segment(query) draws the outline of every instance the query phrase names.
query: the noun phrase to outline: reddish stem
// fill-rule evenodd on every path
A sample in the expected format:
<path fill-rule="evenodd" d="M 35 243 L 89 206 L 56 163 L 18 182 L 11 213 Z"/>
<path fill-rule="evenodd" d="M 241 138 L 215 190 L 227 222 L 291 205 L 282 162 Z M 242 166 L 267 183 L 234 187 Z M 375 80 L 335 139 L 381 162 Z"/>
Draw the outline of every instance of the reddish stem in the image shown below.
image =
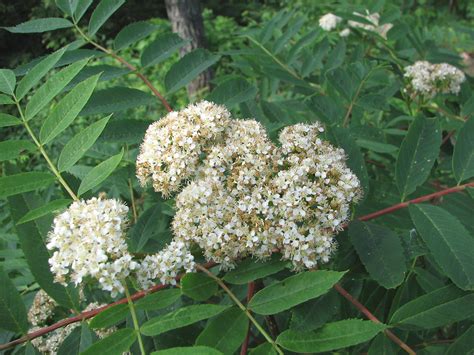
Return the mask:
<path fill-rule="evenodd" d="M 246 355 L 247 354 L 248 348 L 251 332 L 251 328 L 252 324 L 250 320 L 249 321 L 248 330 L 243 344 L 242 345 L 240 354 L 242 355 Z M 254 294 L 255 290 L 255 283 L 253 282 L 249 282 L 248 284 L 247 299 L 247 304 L 249 303 Z"/>
<path fill-rule="evenodd" d="M 333 288 L 350 302 L 362 313 L 370 320 L 376 323 L 382 324 L 382 322 L 374 315 L 362 304 L 355 298 L 351 295 L 343 288 L 337 283 Z M 403 349 L 409 354 L 414 355 L 417 353 L 412 349 L 392 332 L 385 328 L 384 332 L 388 338 L 389 338 Z"/>
<path fill-rule="evenodd" d="M 116 304 L 126 303 L 127 299 L 123 299 L 97 309 L 81 313 L 77 316 L 62 320 L 50 326 L 38 330 L 8 343 L 2 344 L 0 346 L 0 350 L 4 350 L 11 347 L 35 338 L 72 323 L 81 321 L 92 317 L 112 306 Z M 408 207 L 409 205 L 428 201 L 441 196 L 461 191 L 468 187 L 474 187 L 474 182 L 473 182 L 458 186 L 449 188 L 427 195 L 408 201 L 400 203 L 376 212 L 360 217 L 359 220 L 365 221 L 373 219 L 396 211 Z M 167 287 L 167 285 L 156 285 L 148 290 L 138 292 L 131 296 L 134 301 L 141 298 L 149 293 L 152 293 Z M 203 266 L 207 268 L 214 266 L 216 263 L 208 263 Z M 179 275 L 176 279 L 179 280 L 183 275 Z M 389 334 L 386 335 L 393 340 Z"/>

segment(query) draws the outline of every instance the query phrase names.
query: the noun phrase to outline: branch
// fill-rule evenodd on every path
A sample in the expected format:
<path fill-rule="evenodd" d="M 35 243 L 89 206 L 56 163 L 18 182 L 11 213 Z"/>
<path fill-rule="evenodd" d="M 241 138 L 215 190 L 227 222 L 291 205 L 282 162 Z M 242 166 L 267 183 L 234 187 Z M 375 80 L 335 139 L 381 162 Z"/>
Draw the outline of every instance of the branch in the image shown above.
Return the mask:
<path fill-rule="evenodd" d="M 153 85 L 144 75 L 140 73 L 136 67 L 118 55 L 113 51 L 102 46 L 93 40 L 87 35 L 82 31 L 74 20 L 74 26 L 81 36 L 89 43 L 101 51 L 109 55 L 118 61 L 129 69 L 134 72 L 136 76 L 140 78 L 145 84 L 162 103 L 169 112 L 173 111 L 171 107 L 164 97 L 160 93 Z"/>
<path fill-rule="evenodd" d="M 26 342 L 72 323 L 78 322 L 87 319 L 91 318 L 114 305 L 127 303 L 127 299 L 125 298 L 108 305 L 89 311 L 81 313 L 77 316 L 62 320 L 50 326 L 38 330 L 8 343 L 2 344 L 0 346 L 0 350 L 4 350 L 16 345 Z M 395 205 L 373 213 L 360 217 L 359 220 L 365 221 L 377 218 L 383 215 L 388 214 L 407 207 L 411 204 L 415 204 L 428 201 L 441 196 L 462 191 L 468 187 L 474 187 L 474 182 L 470 182 L 459 186 L 449 188 L 427 195 Z M 158 291 L 167 287 L 169 285 L 158 284 L 145 291 L 140 291 L 131 296 L 132 300 L 137 300 L 151 293 Z M 204 267 L 209 268 L 216 264 L 211 262 L 204 265 Z M 179 280 L 183 275 L 179 275 L 175 280 Z"/>
<path fill-rule="evenodd" d="M 382 322 L 377 318 L 363 305 L 338 284 L 336 284 L 333 288 L 350 302 L 362 313 L 370 320 L 376 323 L 382 324 Z M 388 338 L 389 338 L 398 345 L 410 355 L 416 355 L 416 352 L 394 334 L 394 333 L 387 329 L 385 329 L 384 332 Z"/>
<path fill-rule="evenodd" d="M 243 344 L 242 345 L 240 355 L 247 355 L 248 348 L 250 337 L 251 331 L 251 327 L 252 323 L 249 319 L 249 324 L 246 337 Z M 255 281 L 254 283 L 253 281 L 248 283 L 247 300 L 247 304 L 249 303 L 254 294 L 255 290 Z"/>

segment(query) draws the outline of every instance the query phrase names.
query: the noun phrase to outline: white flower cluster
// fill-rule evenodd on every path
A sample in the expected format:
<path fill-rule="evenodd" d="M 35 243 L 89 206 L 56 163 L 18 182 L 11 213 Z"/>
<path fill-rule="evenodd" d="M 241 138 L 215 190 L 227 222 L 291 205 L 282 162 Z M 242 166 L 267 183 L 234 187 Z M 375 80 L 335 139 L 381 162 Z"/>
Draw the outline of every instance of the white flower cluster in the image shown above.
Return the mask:
<path fill-rule="evenodd" d="M 174 241 L 165 250 L 167 257 L 147 257 L 142 264 L 140 282 L 145 285 L 149 279 L 160 278 L 166 282 L 171 280 L 177 270 L 172 267 L 191 269 L 192 260 L 188 251 L 192 244 L 197 244 L 203 251 L 206 258 L 221 264 L 225 268 L 233 267 L 238 259 L 248 256 L 263 258 L 269 257 L 275 250 L 282 251 L 284 259 L 292 261 L 295 269 L 312 268 L 319 262 L 327 262 L 334 247 L 333 238 L 335 233 L 349 217 L 350 204 L 357 201 L 361 195 L 358 178 L 346 167 L 344 151 L 334 147 L 318 138 L 323 129 L 318 123 L 310 125 L 301 124 L 285 128 L 280 135 L 281 147 L 275 146 L 268 138 L 264 128 L 254 120 L 229 120 L 219 139 L 207 142 L 206 154 L 201 159 L 192 180 L 176 197 L 176 214 L 173 221 Z M 147 152 L 145 143 L 142 147 L 142 154 L 152 155 Z M 173 261 L 176 250 L 178 255 L 177 262 Z M 164 266 L 168 273 L 160 272 Z M 195 159 L 192 152 L 190 159 Z"/>
<path fill-rule="evenodd" d="M 197 168 L 202 154 L 206 152 L 210 142 L 219 139 L 229 122 L 230 114 L 225 108 L 206 101 L 203 101 L 195 105 L 191 105 L 179 112 L 171 112 L 165 117 L 149 126 L 145 135 L 137 161 L 137 177 L 144 186 L 151 178 L 154 189 L 161 192 L 166 196 L 170 193 L 178 191 L 183 182 L 191 178 Z"/>
<path fill-rule="evenodd" d="M 95 279 L 100 283 L 102 289 L 111 292 L 113 296 L 123 291 L 123 281 L 138 265 L 127 251 L 127 246 L 124 234 L 127 223 L 127 217 L 128 207 L 116 200 L 99 197 L 84 201 L 76 201 L 64 212 L 55 217 L 53 229 L 48 236 L 47 249 L 55 251 L 49 260 L 51 270 L 55 276 L 55 281 L 65 283 L 69 279 L 77 285 L 88 277 Z"/>
<path fill-rule="evenodd" d="M 393 27 L 394 24 L 388 23 L 381 25 L 379 24 L 380 20 L 380 15 L 377 13 L 370 13 L 367 9 L 365 14 L 361 14 L 355 11 L 353 14 L 364 18 L 370 22 L 371 24 L 350 20 L 348 23 L 349 26 L 355 28 L 360 28 L 368 31 L 377 33 L 381 36 L 386 39 L 388 31 Z"/>
<path fill-rule="evenodd" d="M 338 16 L 331 13 L 328 13 L 319 18 L 319 26 L 325 31 L 333 31 L 342 20 L 342 18 Z"/>
<path fill-rule="evenodd" d="M 410 88 L 416 93 L 424 96 L 428 98 L 434 97 L 438 93 L 446 94 L 450 93 L 457 94 L 460 92 L 462 82 L 465 82 L 465 74 L 457 68 L 447 63 L 433 64 L 426 61 L 417 61 L 415 64 L 405 67 L 405 72 L 404 76 L 410 80 Z"/>
<path fill-rule="evenodd" d="M 29 332 L 33 332 L 48 324 L 52 320 L 55 315 L 55 309 L 58 305 L 45 291 L 39 290 L 36 294 L 31 307 L 28 312 L 28 319 L 32 327 Z M 76 322 L 57 329 L 45 335 L 36 338 L 31 341 L 34 347 L 42 354 L 57 354 L 59 348 L 63 342 L 80 323 Z M 115 327 L 110 328 L 95 330 L 96 335 L 101 339 L 115 331 Z M 83 310 L 86 311 L 95 309 L 101 306 L 97 303 L 91 303 Z"/>

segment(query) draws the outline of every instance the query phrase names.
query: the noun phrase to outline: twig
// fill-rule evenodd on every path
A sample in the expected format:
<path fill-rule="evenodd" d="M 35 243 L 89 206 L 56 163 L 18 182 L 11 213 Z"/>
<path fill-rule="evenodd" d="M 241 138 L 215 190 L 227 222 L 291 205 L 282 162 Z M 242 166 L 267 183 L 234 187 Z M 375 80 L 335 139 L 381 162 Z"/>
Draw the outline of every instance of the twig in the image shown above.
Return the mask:
<path fill-rule="evenodd" d="M 374 315 L 363 305 L 343 288 L 338 284 L 334 285 L 334 289 L 344 297 L 350 302 L 362 313 L 370 320 L 381 325 L 383 323 Z M 388 338 L 389 338 L 398 345 L 409 354 L 414 355 L 417 353 L 394 334 L 394 333 L 387 329 L 385 329 L 384 332 Z"/>
<path fill-rule="evenodd" d="M 153 85 L 144 75 L 140 73 L 136 67 L 118 55 L 112 50 L 104 47 L 94 41 L 87 35 L 82 31 L 74 20 L 74 26 L 81 36 L 89 43 L 101 51 L 109 55 L 118 61 L 129 69 L 134 72 L 136 76 L 140 78 L 145 84 L 162 103 L 169 112 L 173 111 L 171 107 L 164 97 L 160 93 Z"/>
<path fill-rule="evenodd" d="M 48 333 L 69 324 L 91 318 L 105 310 L 117 304 L 122 304 L 127 303 L 127 299 L 125 298 L 108 305 L 89 311 L 84 312 L 74 317 L 64 319 L 50 326 L 42 328 L 36 331 L 8 343 L 2 344 L 0 346 L 0 350 L 4 350 L 16 345 L 26 342 L 30 340 Z M 366 221 L 382 216 L 407 207 L 411 204 L 419 203 L 431 200 L 438 197 L 449 194 L 459 192 L 468 187 L 474 187 L 474 182 L 473 182 L 443 190 L 392 206 L 376 212 L 360 217 L 359 220 Z M 160 290 L 165 288 L 169 285 L 158 284 L 145 291 L 140 291 L 131 296 L 132 301 L 142 298 L 146 295 Z M 204 265 L 205 268 L 210 268 L 216 264 L 211 262 Z M 177 276 L 176 280 L 178 280 L 184 275 L 182 274 Z"/>
<path fill-rule="evenodd" d="M 242 345 L 240 354 L 242 355 L 246 355 L 247 354 L 250 337 L 251 331 L 251 327 L 252 323 L 249 319 L 249 323 L 247 332 L 246 337 L 243 344 Z M 253 281 L 248 283 L 247 300 L 247 304 L 249 303 L 255 291 L 255 281 L 254 283 Z"/>
<path fill-rule="evenodd" d="M 211 278 L 215 280 L 218 284 L 229 296 L 234 302 L 246 315 L 258 330 L 264 337 L 272 346 L 279 355 L 285 355 L 276 343 L 252 315 L 250 312 L 240 301 L 221 279 L 216 276 L 206 268 L 198 264 L 196 268 L 206 274 Z"/>

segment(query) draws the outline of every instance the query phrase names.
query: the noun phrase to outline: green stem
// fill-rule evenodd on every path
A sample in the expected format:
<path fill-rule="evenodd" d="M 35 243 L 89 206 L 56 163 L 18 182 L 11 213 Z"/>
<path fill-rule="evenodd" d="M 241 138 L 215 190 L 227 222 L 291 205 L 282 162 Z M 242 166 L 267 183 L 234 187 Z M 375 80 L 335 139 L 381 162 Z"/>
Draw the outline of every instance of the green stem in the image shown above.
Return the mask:
<path fill-rule="evenodd" d="M 126 297 L 131 314 L 134 327 L 135 330 L 137 334 L 140 350 L 142 355 L 146 355 L 146 354 L 143 342 L 141 335 L 137 317 L 134 305 L 129 291 L 127 285 L 126 280 L 124 280 L 123 283 Z"/>
<path fill-rule="evenodd" d="M 78 201 L 79 199 L 78 197 L 64 179 L 59 171 L 51 160 L 49 156 L 45 150 L 43 146 L 39 141 L 29 125 L 24 115 L 18 100 L 17 100 L 16 96 L 13 96 L 15 103 L 21 118 L 23 124 L 25 128 L 35 144 L 46 161 L 50 169 L 56 177 L 60 183 L 74 200 Z"/>
<path fill-rule="evenodd" d="M 259 331 L 280 355 L 284 355 L 283 351 L 279 347 L 267 332 L 263 328 L 252 315 L 248 309 L 244 306 L 231 290 L 227 287 L 223 281 L 201 265 L 197 264 L 197 269 L 198 269 L 216 281 L 219 285 L 229 296 L 246 315 L 249 319 Z"/>

